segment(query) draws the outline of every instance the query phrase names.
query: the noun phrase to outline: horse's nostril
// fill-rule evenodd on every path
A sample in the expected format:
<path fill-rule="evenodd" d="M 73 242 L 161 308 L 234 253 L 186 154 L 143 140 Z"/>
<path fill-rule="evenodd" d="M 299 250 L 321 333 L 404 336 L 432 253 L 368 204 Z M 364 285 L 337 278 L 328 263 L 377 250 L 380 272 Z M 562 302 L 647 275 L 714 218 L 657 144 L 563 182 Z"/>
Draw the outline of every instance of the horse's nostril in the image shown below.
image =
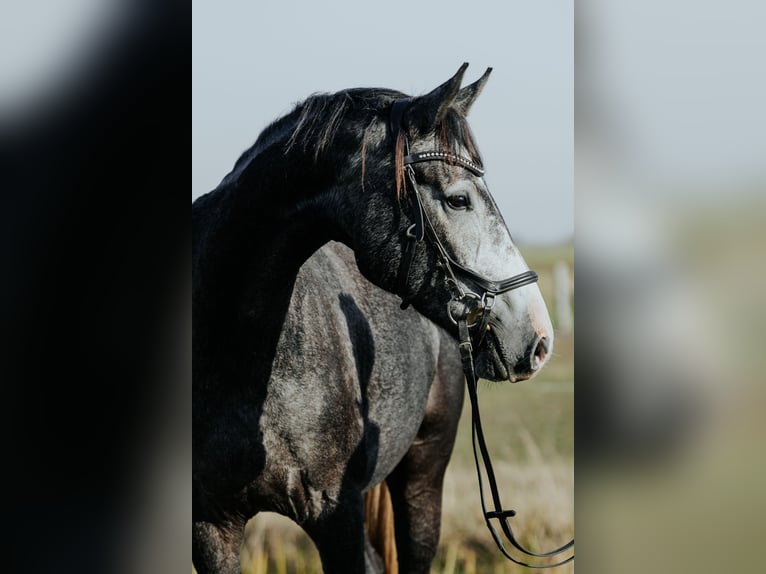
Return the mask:
<path fill-rule="evenodd" d="M 549 350 L 549 342 L 547 337 L 543 336 L 538 339 L 538 340 L 535 346 L 531 359 L 532 370 L 534 371 L 540 368 L 545 361 Z"/>

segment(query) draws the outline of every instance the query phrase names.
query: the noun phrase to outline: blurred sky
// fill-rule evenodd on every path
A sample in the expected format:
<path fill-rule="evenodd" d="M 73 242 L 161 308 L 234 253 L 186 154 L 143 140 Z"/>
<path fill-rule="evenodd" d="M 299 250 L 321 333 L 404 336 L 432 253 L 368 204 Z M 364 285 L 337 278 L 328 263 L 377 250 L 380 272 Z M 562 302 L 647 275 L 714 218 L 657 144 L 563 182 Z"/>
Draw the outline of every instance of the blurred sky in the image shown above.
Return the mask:
<path fill-rule="evenodd" d="M 638 3 L 585 0 L 577 5 L 577 127 L 598 131 L 599 145 L 624 176 L 647 187 L 642 193 L 699 195 L 711 188 L 730 190 L 764 180 L 766 151 L 766 77 L 763 72 L 766 43 L 763 27 L 766 16 L 766 4 L 745 0 L 726 2 L 679 0 L 670 1 L 650 0 Z"/>
<path fill-rule="evenodd" d="M 521 243 L 552 243 L 570 240 L 573 234 L 573 2 L 554 0 L 527 2 L 405 2 L 365 3 L 347 0 L 319 3 L 289 1 L 268 3 L 237 0 L 193 1 L 192 162 L 192 198 L 212 190 L 266 125 L 313 92 L 359 87 L 388 87 L 414 95 L 425 93 L 452 76 L 464 60 L 470 63 L 464 82 L 475 81 L 487 67 L 494 67 L 491 79 L 469 117 L 488 171 L 486 179 L 516 240 Z"/>

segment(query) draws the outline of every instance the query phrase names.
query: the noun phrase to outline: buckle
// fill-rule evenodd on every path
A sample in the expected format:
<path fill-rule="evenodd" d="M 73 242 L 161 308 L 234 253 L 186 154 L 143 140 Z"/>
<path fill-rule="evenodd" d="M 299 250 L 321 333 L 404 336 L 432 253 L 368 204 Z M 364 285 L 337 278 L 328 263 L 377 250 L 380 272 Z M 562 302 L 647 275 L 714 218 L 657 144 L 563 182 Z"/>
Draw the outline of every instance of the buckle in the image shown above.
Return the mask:
<path fill-rule="evenodd" d="M 459 320 L 465 318 L 468 328 L 472 328 L 479 324 L 484 308 L 481 297 L 475 293 L 469 291 L 462 294 L 461 298 L 454 298 L 448 302 L 447 307 L 448 315 L 453 324 L 457 325 Z M 453 304 L 462 304 L 462 309 L 457 311 L 453 314 Z M 474 300 L 477 304 L 473 309 L 469 309 L 469 300 Z"/>

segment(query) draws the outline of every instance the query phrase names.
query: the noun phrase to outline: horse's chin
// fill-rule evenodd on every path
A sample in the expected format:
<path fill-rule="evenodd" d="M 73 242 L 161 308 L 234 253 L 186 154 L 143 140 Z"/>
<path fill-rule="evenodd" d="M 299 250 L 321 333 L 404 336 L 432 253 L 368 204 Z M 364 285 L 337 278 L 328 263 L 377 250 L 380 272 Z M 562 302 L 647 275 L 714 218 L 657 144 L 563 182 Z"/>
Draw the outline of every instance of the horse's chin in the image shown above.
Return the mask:
<path fill-rule="evenodd" d="M 506 381 L 517 382 L 517 377 L 513 373 L 513 369 L 501 345 L 497 340 L 493 331 L 489 331 L 485 337 L 484 341 L 476 357 L 476 372 L 479 377 L 485 379 L 498 382 Z"/>

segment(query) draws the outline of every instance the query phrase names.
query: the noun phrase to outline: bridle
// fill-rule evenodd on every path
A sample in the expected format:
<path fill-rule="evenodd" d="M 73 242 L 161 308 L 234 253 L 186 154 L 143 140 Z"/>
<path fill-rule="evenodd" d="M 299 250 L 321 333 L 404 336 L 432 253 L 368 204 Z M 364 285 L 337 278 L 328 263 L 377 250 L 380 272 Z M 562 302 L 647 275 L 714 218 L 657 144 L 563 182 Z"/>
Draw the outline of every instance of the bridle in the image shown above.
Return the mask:
<path fill-rule="evenodd" d="M 530 270 L 500 281 L 493 281 L 466 267 L 454 260 L 445 249 L 423 207 L 421 201 L 413 164 L 422 162 L 439 161 L 462 167 L 480 177 L 485 173 L 483 167 L 472 160 L 453 154 L 437 151 L 410 153 L 408 140 L 405 135 L 404 140 L 406 154 L 403 160 L 405 170 L 412 186 L 413 208 L 412 215 L 414 222 L 406 231 L 407 240 L 397 280 L 397 292 L 403 297 L 402 308 L 406 308 L 410 303 L 410 297 L 407 293 L 410 270 L 417 246 L 425 239 L 436 249 L 440 265 L 444 268 L 448 287 L 454 300 L 460 301 L 468 298 L 480 303 L 485 310 L 486 320 L 476 325 L 485 330 L 488 323 L 488 316 L 494 302 L 494 298 L 498 295 L 537 281 L 537 273 Z M 403 115 L 411 101 L 410 99 L 398 99 L 393 104 L 390 119 L 391 130 L 395 141 L 399 134 Z M 485 292 L 480 296 L 473 292 L 463 290 L 459 282 L 458 277 L 476 285 Z M 454 318 L 450 309 L 450 316 Z"/>
<path fill-rule="evenodd" d="M 445 282 L 451 296 L 447 308 L 449 317 L 458 327 L 460 354 L 471 403 L 473 451 L 477 472 L 482 509 L 487 527 L 501 552 L 514 563 L 531 568 L 551 568 L 573 561 L 574 555 L 553 564 L 535 565 L 521 561 L 510 554 L 492 521 L 497 519 L 501 530 L 513 547 L 527 556 L 541 558 L 557 556 L 574 547 L 574 539 L 557 549 L 546 553 L 536 553 L 528 550 L 519 543 L 513 533 L 507 519 L 516 515 L 515 510 L 504 510 L 500 499 L 495 476 L 482 427 L 477 394 L 477 380 L 474 366 L 473 351 L 481 346 L 489 327 L 489 322 L 495 299 L 498 295 L 537 282 L 538 274 L 530 270 L 500 281 L 490 280 L 454 260 L 443 246 L 422 204 L 413 165 L 421 162 L 440 161 L 461 167 L 480 177 L 486 173 L 481 165 L 462 156 L 440 151 L 410 153 L 407 136 L 403 133 L 405 149 L 404 167 L 411 185 L 413 223 L 406 231 L 406 241 L 397 279 L 397 292 L 402 298 L 402 310 L 412 301 L 408 286 L 410 270 L 417 248 L 425 239 L 436 252 L 438 264 L 445 271 Z M 411 102 L 408 97 L 393 102 L 389 122 L 391 132 L 395 143 L 401 131 L 403 116 Z M 483 477 L 479 453 L 485 469 L 494 510 L 488 511 L 485 500 Z M 483 292 L 479 294 L 463 288 L 459 279 L 474 285 Z"/>

